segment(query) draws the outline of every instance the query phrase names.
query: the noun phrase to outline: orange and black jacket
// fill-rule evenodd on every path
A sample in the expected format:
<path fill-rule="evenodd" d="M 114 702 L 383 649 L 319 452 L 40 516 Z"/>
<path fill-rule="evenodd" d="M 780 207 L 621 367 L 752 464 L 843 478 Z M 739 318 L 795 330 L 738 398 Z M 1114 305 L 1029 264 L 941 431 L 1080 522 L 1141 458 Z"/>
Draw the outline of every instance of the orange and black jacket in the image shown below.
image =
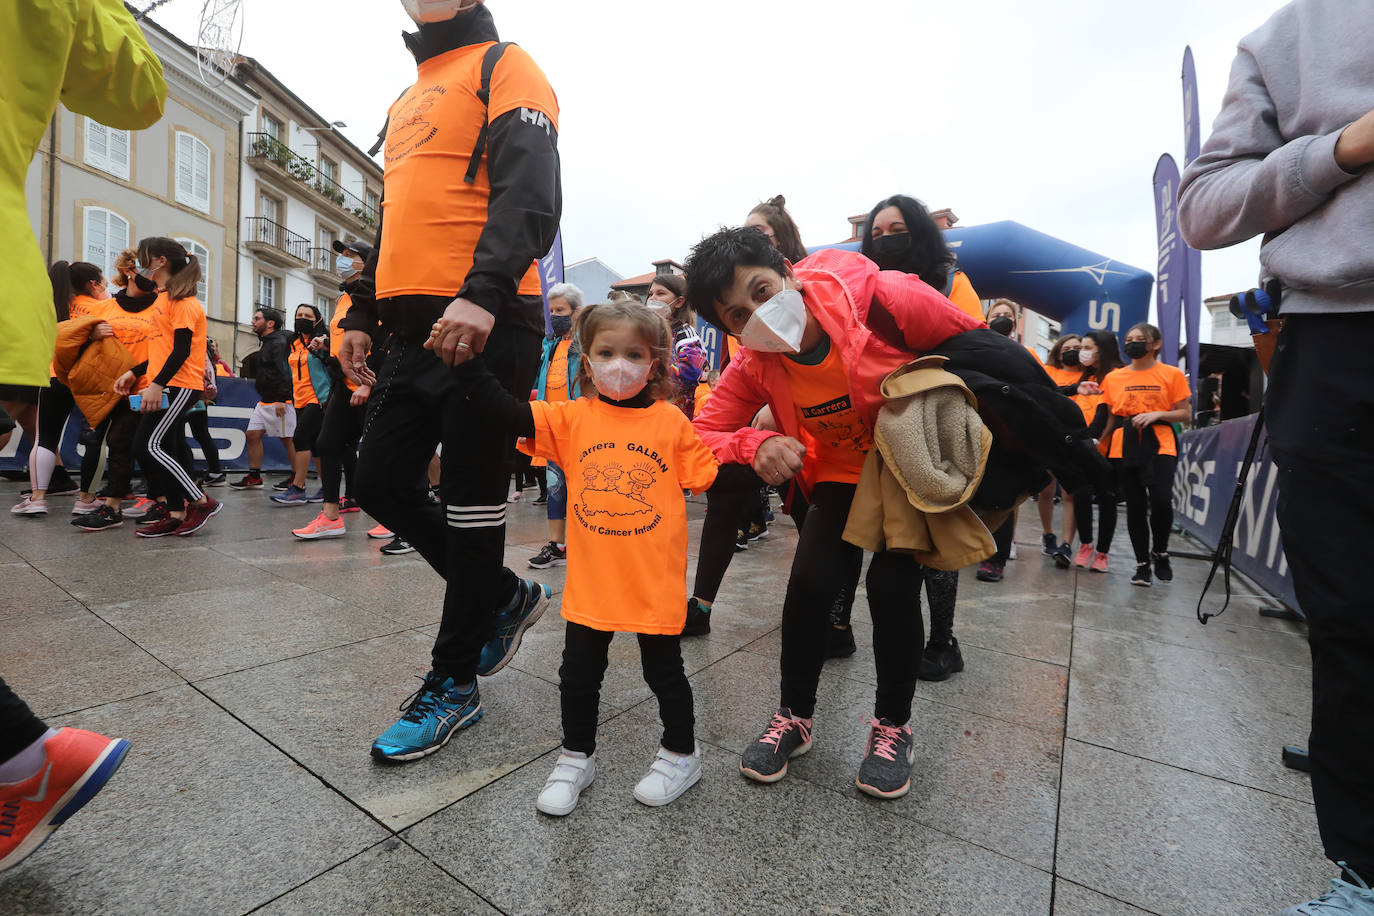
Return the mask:
<path fill-rule="evenodd" d="M 453 277 L 453 295 L 466 298 L 492 313 L 497 324 L 513 325 L 544 333 L 542 302 L 537 296 L 517 296 L 517 287 L 532 263 L 550 251 L 561 219 L 561 179 L 556 130 L 550 125 L 522 118 L 519 110 L 505 113 L 490 122 L 485 155 L 490 187 L 486 221 L 475 246 L 472 266 L 466 277 Z M 344 329 L 373 332 L 379 321 L 390 330 L 426 336 L 431 325 L 454 296 L 405 295 L 378 301 L 375 297 L 376 266 L 386 231 L 385 220 L 380 217 L 375 243 L 352 297 L 354 305 L 341 325 Z M 417 33 L 404 33 L 404 40 L 418 64 L 454 49 L 499 40 L 490 12 L 481 6 L 446 22 L 424 24 Z M 470 102 L 479 113 L 485 105 L 474 95 Z"/>

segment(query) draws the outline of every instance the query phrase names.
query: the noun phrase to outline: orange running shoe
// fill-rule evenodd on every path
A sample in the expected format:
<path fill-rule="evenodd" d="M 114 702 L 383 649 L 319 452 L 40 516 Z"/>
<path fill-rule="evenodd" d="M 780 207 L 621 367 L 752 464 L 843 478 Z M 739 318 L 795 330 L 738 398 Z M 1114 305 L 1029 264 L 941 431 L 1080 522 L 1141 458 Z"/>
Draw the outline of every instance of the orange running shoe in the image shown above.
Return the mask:
<path fill-rule="evenodd" d="M 368 537 L 374 539 L 392 539 L 393 533 L 383 525 L 379 524 L 367 532 Z"/>
<path fill-rule="evenodd" d="M 317 517 L 304 527 L 292 530 L 292 534 L 299 539 L 306 540 L 341 537 L 345 535 L 345 523 L 341 518 L 329 520 L 322 511 Z"/>
<path fill-rule="evenodd" d="M 1109 561 L 1108 554 L 1097 552 L 1092 562 L 1091 568 L 1092 572 L 1105 573 L 1109 572 Z"/>
<path fill-rule="evenodd" d="M 26 781 L 0 786 L 0 873 L 16 865 L 43 844 L 68 818 L 79 810 L 101 790 L 121 764 L 131 744 L 124 739 L 114 739 L 78 728 L 61 728 L 43 745 L 47 760 L 40 770 Z"/>
<path fill-rule="evenodd" d="M 1091 544 L 1083 544 L 1079 549 L 1075 558 L 1075 565 L 1079 568 L 1087 569 L 1091 565 L 1095 551 Z"/>

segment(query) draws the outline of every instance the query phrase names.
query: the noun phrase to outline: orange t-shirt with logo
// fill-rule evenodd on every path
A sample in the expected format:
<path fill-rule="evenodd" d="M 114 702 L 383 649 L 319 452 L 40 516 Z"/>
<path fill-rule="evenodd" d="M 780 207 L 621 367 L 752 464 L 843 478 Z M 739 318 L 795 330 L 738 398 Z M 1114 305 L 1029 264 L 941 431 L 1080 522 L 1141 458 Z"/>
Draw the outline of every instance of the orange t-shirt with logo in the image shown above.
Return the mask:
<path fill-rule="evenodd" d="M 207 333 L 205 312 L 197 298 L 192 297 L 171 301 L 166 292 L 162 292 L 155 303 L 148 308 L 157 312 L 158 335 L 150 338 L 148 353 L 149 362 L 148 379 L 156 378 L 172 352 L 175 330 L 186 328 L 192 331 L 191 353 L 168 382 L 168 386 L 203 392 L 205 367 L 207 356 Z"/>
<path fill-rule="evenodd" d="M 1111 371 L 1101 382 L 1102 396 L 1112 413 L 1124 419 L 1143 413 L 1173 410 L 1175 404 L 1190 397 L 1191 392 L 1186 376 L 1178 368 L 1161 363 L 1157 363 L 1148 370 L 1136 370 L 1128 366 Z M 1158 454 L 1173 456 L 1177 454 L 1174 432 L 1170 424 L 1156 424 L 1154 430 L 1159 443 Z M 1113 432 L 1109 458 L 1123 458 L 1122 438 L 1124 430 L 1120 426 Z"/>
<path fill-rule="evenodd" d="M 315 392 L 309 369 L 309 349 L 298 335 L 292 341 L 287 361 L 293 384 L 293 405 L 298 409 L 311 405 L 318 405 L 319 401 Z"/>
<path fill-rule="evenodd" d="M 952 278 L 950 290 L 946 297 L 963 311 L 981 322 L 985 320 L 982 303 L 969 280 L 963 271 L 956 271 Z"/>
<path fill-rule="evenodd" d="M 138 364 L 149 360 L 150 341 L 161 334 L 159 309 L 165 305 L 165 299 L 161 298 L 139 312 L 128 312 L 119 306 L 117 299 L 111 299 L 100 303 L 99 317 L 111 325 L 114 335 L 130 353 Z M 133 390 L 137 392 L 148 385 L 149 378 L 146 374 L 136 380 Z"/>
<path fill-rule="evenodd" d="M 688 533 L 683 489 L 701 492 L 714 482 L 719 464 L 680 410 L 661 400 L 646 408 L 619 407 L 597 399 L 583 398 L 559 403 L 532 402 L 535 439 L 521 443 L 524 451 L 555 463 L 564 471 L 568 503 L 567 547 L 569 559 L 561 609 L 564 619 L 598 630 L 667 635 L 679 635 L 685 622 Z"/>
<path fill-rule="evenodd" d="M 485 110 L 478 96 L 483 58 L 492 41 L 457 48 L 418 64 L 416 83 L 391 106 L 385 143 L 384 231 L 376 271 L 376 298 L 381 299 L 404 295 L 454 296 L 471 269 L 475 248 L 487 220 L 491 187 L 486 167 L 480 168 L 472 185 L 463 181 L 485 116 L 489 123 L 512 111 L 535 124 L 558 130 L 558 101 L 545 76 L 526 51 L 515 45 L 507 47 L 492 73 L 489 105 Z M 538 263 L 533 261 L 516 289 L 520 295 L 540 294 Z"/>
<path fill-rule="evenodd" d="M 545 389 L 544 400 L 550 403 L 556 403 L 568 400 L 569 389 L 568 370 L 568 355 L 571 345 L 571 339 L 558 341 L 552 353 L 545 381 Z"/>
<path fill-rule="evenodd" d="M 784 356 L 781 360 L 801 427 L 811 440 L 805 460 L 807 480 L 858 483 L 866 455 L 873 445 L 872 432 L 866 421 L 852 405 L 845 369 L 838 352 L 827 337 L 822 345 L 826 351 L 816 364 L 801 363 L 798 358 Z"/>
<path fill-rule="evenodd" d="M 341 326 L 341 323 L 348 313 L 352 306 L 351 297 L 346 293 L 342 293 L 336 303 L 334 312 L 329 325 L 330 335 L 329 354 L 337 359 L 345 331 Z M 345 383 L 349 391 L 355 391 L 360 387 L 345 376 Z"/>

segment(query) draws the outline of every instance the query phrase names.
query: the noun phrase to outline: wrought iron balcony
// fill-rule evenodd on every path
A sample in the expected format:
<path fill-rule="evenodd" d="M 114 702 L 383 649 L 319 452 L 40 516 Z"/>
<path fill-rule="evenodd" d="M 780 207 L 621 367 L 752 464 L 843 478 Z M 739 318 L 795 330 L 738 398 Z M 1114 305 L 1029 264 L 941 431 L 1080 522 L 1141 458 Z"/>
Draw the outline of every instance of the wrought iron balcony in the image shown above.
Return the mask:
<path fill-rule="evenodd" d="M 376 208 L 345 189 L 334 179 L 325 175 L 312 163 L 291 150 L 285 143 L 265 133 L 248 133 L 246 139 L 248 160 L 256 166 L 272 164 L 280 175 L 302 184 L 332 203 L 360 225 L 369 229 L 375 226 L 377 219 Z"/>
<path fill-rule="evenodd" d="M 310 243 L 308 238 L 293 232 L 265 217 L 246 217 L 245 222 L 244 244 L 250 250 L 275 264 L 287 267 L 300 267 L 310 265 Z"/>

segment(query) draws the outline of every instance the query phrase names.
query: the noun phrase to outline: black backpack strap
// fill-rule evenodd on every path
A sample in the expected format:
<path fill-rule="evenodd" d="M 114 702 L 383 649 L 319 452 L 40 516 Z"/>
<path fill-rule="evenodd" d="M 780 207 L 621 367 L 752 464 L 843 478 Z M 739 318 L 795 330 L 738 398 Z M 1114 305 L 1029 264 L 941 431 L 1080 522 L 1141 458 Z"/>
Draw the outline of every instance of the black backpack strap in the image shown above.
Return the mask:
<path fill-rule="evenodd" d="M 376 141 L 371 148 L 367 151 L 367 155 L 371 157 L 375 156 L 385 143 L 386 138 L 389 128 L 389 113 L 377 135 Z M 396 100 L 399 100 L 410 90 L 408 89 L 399 94 Z"/>
<path fill-rule="evenodd" d="M 512 42 L 498 42 L 490 47 L 485 53 L 482 64 L 480 86 L 477 95 L 489 115 L 490 86 L 495 67 Z M 465 183 L 474 184 L 482 160 L 486 152 L 489 118 L 484 115 L 484 120 L 474 147 L 467 172 L 464 177 Z"/>

